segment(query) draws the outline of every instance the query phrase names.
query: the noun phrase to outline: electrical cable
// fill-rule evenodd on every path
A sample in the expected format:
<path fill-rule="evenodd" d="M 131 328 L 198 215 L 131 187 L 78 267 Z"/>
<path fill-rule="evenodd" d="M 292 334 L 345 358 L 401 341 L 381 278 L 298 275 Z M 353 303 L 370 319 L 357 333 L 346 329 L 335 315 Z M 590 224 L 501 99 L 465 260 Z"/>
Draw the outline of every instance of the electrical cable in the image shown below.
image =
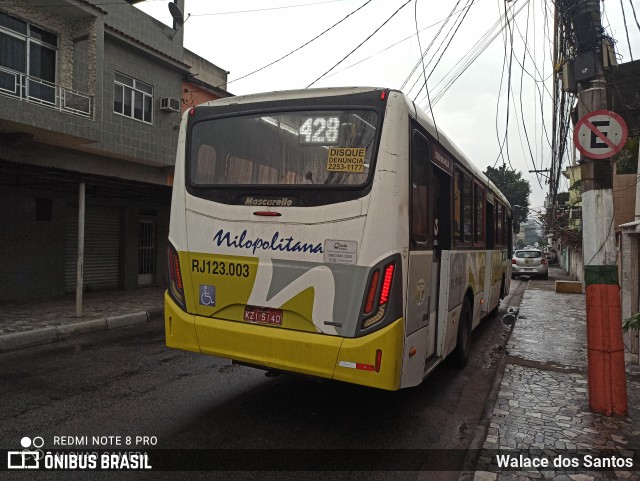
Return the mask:
<path fill-rule="evenodd" d="M 622 13 L 623 18 L 623 22 L 627 40 L 631 61 L 633 62 L 633 55 L 631 49 L 631 44 L 629 39 L 629 35 L 626 18 L 626 15 L 624 7 L 623 0 L 620 0 L 620 5 Z"/>
<path fill-rule="evenodd" d="M 425 80 L 425 85 L 426 87 L 426 82 L 431 76 L 440 62 L 444 54 L 450 46 L 451 42 L 455 36 L 465 19 L 470 10 L 471 7 L 476 0 L 468 0 L 465 6 L 465 11 L 452 34 L 449 37 L 448 42 L 440 54 L 440 55 L 433 66 L 429 75 Z"/>
<path fill-rule="evenodd" d="M 511 84 L 512 62 L 514 52 L 513 47 L 513 31 L 511 27 L 508 15 L 505 16 L 506 26 L 510 33 L 504 32 L 505 52 L 503 58 L 502 74 L 498 94 L 498 99 L 500 99 L 504 78 L 505 67 L 507 70 L 507 89 L 506 87 L 507 96 L 506 105 L 505 134 L 501 141 L 498 129 L 498 123 L 500 103 L 498 100 L 496 107 L 496 135 L 500 149 L 493 167 L 497 165 L 498 161 L 501 157 L 504 165 L 505 161 L 504 150 L 506 145 L 506 158 L 512 170 L 515 170 L 511 164 L 509 153 L 509 145 L 507 140 L 509 124 Z M 507 56 L 507 47 L 509 41 L 510 48 Z M 505 14 L 507 10 L 505 6 Z M 510 60 L 507 62 L 507 57 Z"/>
<path fill-rule="evenodd" d="M 419 31 L 417 17 L 417 4 L 418 0 L 414 0 L 414 20 L 416 31 L 416 35 L 418 42 L 423 68 L 423 75 L 425 76 L 424 83 L 424 87 L 428 98 L 430 114 L 433 121 L 437 140 L 440 141 L 438 128 L 437 127 L 437 123 L 434 115 L 429 92 L 427 81 L 426 73 L 424 63 L 424 56 L 422 52 L 422 48 L 420 39 L 419 35 Z M 415 97 L 414 100 L 415 103 Z"/>
<path fill-rule="evenodd" d="M 503 14 L 493 26 L 478 40 L 467 54 L 455 64 L 452 68 L 436 85 L 433 89 L 437 89 L 439 85 L 446 81 L 442 88 L 431 98 L 435 106 L 448 90 L 489 46 L 502 31 L 506 28 L 506 24 L 502 25 L 498 31 L 489 38 L 493 30 L 502 24 Z M 526 0 L 523 4 L 513 15 L 516 15 L 528 4 L 529 0 Z M 424 97 L 419 101 L 420 102 L 424 101 Z M 460 63 L 464 60 L 464 63 Z M 457 66 L 458 68 L 454 71 Z"/>
<path fill-rule="evenodd" d="M 342 69 L 335 71 L 329 75 L 324 78 L 330 78 L 375 57 L 406 41 L 411 39 L 417 35 L 415 33 L 401 39 L 397 41 L 381 50 L 352 64 L 349 65 Z M 421 33 L 444 22 L 447 19 L 442 19 L 418 31 Z M 461 9 L 453 13 L 458 13 L 464 11 Z M 483 0 L 475 0 L 476 4 Z"/>
<path fill-rule="evenodd" d="M 415 72 L 419 67 L 421 65 L 422 59 L 429 51 L 450 19 L 451 19 L 455 11 L 461 0 L 457 0 L 456 3 L 449 14 L 446 18 L 443 24 L 436 34 L 427 48 L 424 52 L 421 52 L 421 58 L 415 65 L 399 89 L 403 91 L 405 87 Z"/>
<path fill-rule="evenodd" d="M 629 0 L 630 5 L 632 10 L 635 22 L 639 30 L 640 30 L 640 24 L 637 17 L 634 5 L 632 0 Z"/>
<path fill-rule="evenodd" d="M 370 3 L 373 0 L 367 0 L 366 2 L 356 9 L 351 12 L 340 20 L 310 40 L 293 50 L 281 57 L 253 71 L 233 80 L 227 82 L 227 85 L 231 83 L 236 82 L 247 77 L 263 70 L 277 63 L 305 47 L 319 38 L 334 28 L 338 25 L 343 22 L 352 15 L 356 13 Z"/>
<path fill-rule="evenodd" d="M 266 11 L 280 10 L 303 7 L 320 5 L 322 4 L 339 2 L 345 0 L 325 0 L 325 1 L 303 4 L 292 5 L 276 7 L 265 8 L 246 10 L 233 11 L 223 12 L 205 13 L 197 14 L 189 14 L 193 17 L 214 16 L 235 14 L 252 13 Z"/>
<path fill-rule="evenodd" d="M 408 0 L 401 6 L 388 18 L 377 28 L 364 40 L 355 48 L 350 52 L 347 55 L 314 81 L 309 84 L 306 88 L 309 88 L 321 79 L 350 56 L 365 43 L 371 38 L 385 25 L 400 11 L 408 4 L 413 0 Z"/>

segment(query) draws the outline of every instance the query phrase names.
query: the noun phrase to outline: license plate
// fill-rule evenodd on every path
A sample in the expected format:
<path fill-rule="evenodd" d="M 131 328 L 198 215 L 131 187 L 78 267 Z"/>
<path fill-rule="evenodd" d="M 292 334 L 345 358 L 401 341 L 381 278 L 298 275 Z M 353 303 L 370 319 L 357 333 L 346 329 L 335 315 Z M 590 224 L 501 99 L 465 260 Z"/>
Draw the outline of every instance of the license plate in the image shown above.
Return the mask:
<path fill-rule="evenodd" d="M 244 313 L 244 320 L 251 322 L 275 325 L 282 325 L 283 314 L 281 309 L 252 306 L 246 306 Z"/>

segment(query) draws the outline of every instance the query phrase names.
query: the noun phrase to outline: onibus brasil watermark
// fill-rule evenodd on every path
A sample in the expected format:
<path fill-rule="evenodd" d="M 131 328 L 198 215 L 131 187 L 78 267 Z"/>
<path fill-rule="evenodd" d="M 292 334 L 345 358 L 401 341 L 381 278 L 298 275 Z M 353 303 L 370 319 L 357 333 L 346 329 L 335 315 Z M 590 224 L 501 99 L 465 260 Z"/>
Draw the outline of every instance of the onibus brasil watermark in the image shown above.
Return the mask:
<path fill-rule="evenodd" d="M 40 436 L 31 437 L 25 436 L 20 440 L 21 450 L 11 450 L 7 452 L 7 469 L 14 470 L 149 470 L 153 468 L 150 462 L 149 455 L 141 449 L 156 446 L 158 441 L 156 436 L 140 435 L 131 436 L 111 435 L 97 435 L 93 436 L 53 436 L 52 441 L 49 446 L 45 446 L 45 439 Z"/>

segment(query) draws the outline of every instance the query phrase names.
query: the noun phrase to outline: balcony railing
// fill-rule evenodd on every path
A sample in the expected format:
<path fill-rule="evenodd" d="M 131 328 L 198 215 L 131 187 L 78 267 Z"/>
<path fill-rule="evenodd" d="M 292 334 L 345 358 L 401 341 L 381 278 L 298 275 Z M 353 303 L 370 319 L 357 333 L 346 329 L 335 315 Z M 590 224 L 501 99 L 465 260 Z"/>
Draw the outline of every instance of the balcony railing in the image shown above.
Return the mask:
<path fill-rule="evenodd" d="M 28 102 L 37 104 L 71 114 L 91 118 L 93 114 L 93 97 L 85 93 L 65 88 L 50 82 L 23 74 L 0 66 L 0 94 L 15 97 Z"/>

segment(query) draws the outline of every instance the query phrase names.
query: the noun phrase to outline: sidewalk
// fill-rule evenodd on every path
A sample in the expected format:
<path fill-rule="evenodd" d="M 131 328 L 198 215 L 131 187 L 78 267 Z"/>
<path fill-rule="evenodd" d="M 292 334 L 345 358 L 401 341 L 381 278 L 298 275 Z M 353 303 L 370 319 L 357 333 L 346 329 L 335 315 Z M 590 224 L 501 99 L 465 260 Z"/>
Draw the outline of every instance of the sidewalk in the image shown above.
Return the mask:
<path fill-rule="evenodd" d="M 83 317 L 75 317 L 75 295 L 68 295 L 63 298 L 38 302 L 0 303 L 0 352 L 59 341 L 80 334 L 123 326 L 151 320 L 162 319 L 164 288 L 149 287 L 131 290 L 112 290 L 83 293 Z"/>
<path fill-rule="evenodd" d="M 485 481 L 551 479 L 562 481 L 585 481 L 607 479 L 640 480 L 640 471 L 633 467 L 604 470 L 593 469 L 597 462 L 585 465 L 584 453 L 588 451 L 596 457 L 610 456 L 625 457 L 640 456 L 640 376 L 637 366 L 627 366 L 627 388 L 629 412 L 627 417 L 609 417 L 591 412 L 588 404 L 585 295 L 555 293 L 555 279 L 569 279 L 561 269 L 552 267 L 549 281 L 532 279 L 525 292 L 513 331 L 506 347 L 506 355 L 503 361 L 504 371 L 501 381 L 490 397 L 486 416 L 483 443 L 478 447 L 482 449 L 475 473 L 465 473 L 459 479 Z M 496 450 L 502 453 L 520 454 L 538 459 L 545 457 L 551 462 L 550 467 L 502 470 L 496 464 Z M 581 463 L 579 469 L 570 470 L 553 467 L 553 459 L 559 456 L 567 458 L 573 455 Z"/>

